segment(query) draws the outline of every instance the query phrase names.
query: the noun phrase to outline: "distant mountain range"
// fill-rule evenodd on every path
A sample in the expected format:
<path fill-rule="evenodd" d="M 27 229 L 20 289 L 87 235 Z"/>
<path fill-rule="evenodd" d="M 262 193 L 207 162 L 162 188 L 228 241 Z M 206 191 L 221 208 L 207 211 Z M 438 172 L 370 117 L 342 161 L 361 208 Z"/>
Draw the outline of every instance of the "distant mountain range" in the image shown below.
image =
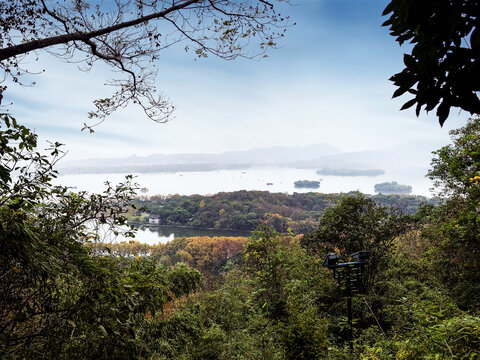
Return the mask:
<path fill-rule="evenodd" d="M 291 167 L 304 161 L 314 161 L 318 158 L 342 153 L 339 149 L 329 144 L 314 144 L 316 145 L 288 147 L 280 146 L 265 148 L 258 148 L 242 151 L 230 151 L 219 154 L 199 153 L 169 154 L 155 154 L 147 156 L 132 156 L 124 158 L 96 159 L 91 159 L 69 162 L 60 167 L 60 174 L 93 173 L 119 173 L 130 172 L 134 173 L 157 172 L 168 172 L 209 171 L 227 169 L 245 169 L 251 167 L 263 167 L 282 166 Z"/>
<path fill-rule="evenodd" d="M 344 171 L 350 169 L 368 171 L 394 167 L 399 168 L 425 168 L 429 158 L 409 147 L 379 151 L 350 152 L 345 153 L 334 146 L 327 144 L 312 144 L 314 145 L 292 147 L 280 146 L 264 148 L 258 148 L 242 151 L 230 151 L 219 154 L 199 153 L 169 154 L 157 154 L 146 156 L 133 156 L 122 158 L 98 159 L 90 159 L 65 163 L 59 170 L 61 175 L 69 174 L 108 173 L 137 173 L 170 172 L 211 171 L 230 169 L 247 169 L 253 167 L 284 167 L 304 169 L 340 169 Z"/>

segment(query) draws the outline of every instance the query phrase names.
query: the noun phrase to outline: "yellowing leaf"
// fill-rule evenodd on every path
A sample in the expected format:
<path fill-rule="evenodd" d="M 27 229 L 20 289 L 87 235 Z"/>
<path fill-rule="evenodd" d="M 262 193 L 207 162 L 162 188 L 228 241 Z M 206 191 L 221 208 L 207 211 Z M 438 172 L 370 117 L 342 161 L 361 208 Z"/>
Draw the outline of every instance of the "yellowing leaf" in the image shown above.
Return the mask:
<path fill-rule="evenodd" d="M 104 336 L 108 336 L 108 334 L 106 330 L 103 325 L 99 325 L 99 328 L 102 333 Z"/>

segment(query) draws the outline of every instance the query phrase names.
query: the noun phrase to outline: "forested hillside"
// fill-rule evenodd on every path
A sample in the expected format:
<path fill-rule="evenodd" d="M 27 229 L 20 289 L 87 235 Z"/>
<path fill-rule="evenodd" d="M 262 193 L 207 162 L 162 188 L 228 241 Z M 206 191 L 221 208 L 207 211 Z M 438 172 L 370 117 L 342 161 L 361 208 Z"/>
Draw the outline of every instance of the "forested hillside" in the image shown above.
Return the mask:
<path fill-rule="evenodd" d="M 393 96 L 412 96 L 401 109 L 416 106 L 416 113 L 435 110 L 442 126 L 453 108 L 460 108 L 475 116 L 450 133 L 451 143 L 433 152 L 428 175 L 442 201 L 410 196 L 312 193 L 288 195 L 254 191 L 242 191 L 205 196 L 137 197 L 138 186 L 130 174 L 119 184 L 106 183 L 103 193 L 74 192 L 68 186 L 54 185 L 57 162 L 66 154 L 59 142 L 48 143 L 47 150 L 38 147 L 38 135 L 20 123 L 7 111 L 0 114 L 0 360 L 34 359 L 249 360 L 417 360 L 480 360 L 480 63 L 480 33 L 478 29 L 479 0 L 435 1 L 390 0 L 383 14 L 391 17 L 384 23 L 400 43 L 409 42 L 403 70 L 391 78 L 397 88 Z M 17 0 L 0 2 L 0 71 L 0 102 L 12 94 L 10 85 L 26 85 L 38 68 L 31 66 L 43 50 L 88 70 L 99 60 L 110 66 L 118 77 L 107 83 L 117 88 L 112 96 L 95 100 L 89 118 L 100 122 L 131 101 L 157 122 L 169 120 L 174 107 L 157 93 L 153 63 L 164 49 L 183 41 L 198 60 L 213 55 L 225 59 L 262 56 L 282 38 L 291 18 L 283 12 L 286 0 L 257 0 L 71 1 Z M 142 220 L 154 215 L 166 224 L 255 230 L 250 237 L 180 237 L 165 244 L 147 245 L 134 241 L 135 229 L 127 220 Z M 22 113 L 55 115 L 43 105 Z M 112 244 L 104 240 L 118 233 L 131 240 Z M 297 114 L 294 102 L 288 102 L 289 117 Z M 303 83 L 286 91 L 288 97 L 307 83 Z M 267 99 L 250 92 L 262 106 Z M 168 23 L 174 29 L 166 37 L 163 31 Z M 17 94 L 20 103 L 33 104 Z M 340 11 L 341 20 L 352 21 Z M 267 109 L 278 115 L 283 109 Z M 355 39 L 369 32 L 366 27 Z M 93 132 L 94 124 L 83 126 Z M 345 84 L 339 82 L 344 97 Z M 353 120 L 366 121 L 361 115 Z M 188 69 L 183 62 L 177 68 Z"/>
<path fill-rule="evenodd" d="M 178 225 L 205 228 L 219 228 L 243 230 L 254 230 L 261 224 L 266 223 L 278 232 L 286 232 L 289 228 L 293 233 L 300 234 L 312 231 L 317 227 L 318 221 L 325 209 L 332 208 L 344 197 L 356 193 L 346 194 L 298 193 L 291 194 L 277 193 L 272 193 L 265 191 L 238 191 L 229 193 L 219 193 L 211 196 L 191 195 L 156 196 L 146 199 L 134 201 L 137 209 L 130 212 L 128 216 L 129 220 L 144 223 L 148 221 L 147 214 L 159 218 L 159 225 Z M 408 214 L 413 214 L 417 212 L 421 204 L 435 205 L 439 203 L 438 199 L 420 196 L 380 195 L 370 196 L 378 205 L 401 211 Z"/>

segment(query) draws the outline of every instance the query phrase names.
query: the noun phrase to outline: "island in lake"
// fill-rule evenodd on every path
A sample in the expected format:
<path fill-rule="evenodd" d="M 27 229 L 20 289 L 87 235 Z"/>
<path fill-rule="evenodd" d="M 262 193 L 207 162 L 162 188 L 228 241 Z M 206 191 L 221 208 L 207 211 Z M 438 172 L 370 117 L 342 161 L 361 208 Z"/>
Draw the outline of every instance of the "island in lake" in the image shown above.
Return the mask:
<path fill-rule="evenodd" d="M 302 180 L 297 180 L 299 181 L 295 181 L 294 184 L 295 188 L 310 188 L 315 189 L 320 187 L 320 181 Z"/>
<path fill-rule="evenodd" d="M 376 193 L 387 194 L 399 194 L 406 195 L 411 193 L 412 191 L 412 186 L 408 185 L 403 185 L 399 184 L 395 181 L 391 181 L 393 182 L 386 182 L 374 185 L 374 189 Z"/>
<path fill-rule="evenodd" d="M 316 170 L 316 174 L 320 175 L 339 176 L 347 176 L 351 177 L 358 176 L 367 176 L 371 177 L 375 176 L 384 175 L 386 171 L 379 169 L 359 169 L 337 168 L 339 169 L 331 168 L 324 168 L 317 171 Z"/>

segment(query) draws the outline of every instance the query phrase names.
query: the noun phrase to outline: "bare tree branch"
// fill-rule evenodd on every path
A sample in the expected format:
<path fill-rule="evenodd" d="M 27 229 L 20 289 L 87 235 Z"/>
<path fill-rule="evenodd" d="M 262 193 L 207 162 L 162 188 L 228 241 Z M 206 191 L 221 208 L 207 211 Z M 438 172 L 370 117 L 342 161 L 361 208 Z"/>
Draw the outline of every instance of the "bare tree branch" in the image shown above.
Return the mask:
<path fill-rule="evenodd" d="M 192 50 L 195 56 L 202 58 L 210 54 L 229 61 L 238 57 L 259 58 L 270 48 L 275 47 L 277 39 L 282 37 L 288 23 L 288 17 L 277 14 L 274 3 L 288 2 L 288 0 L 274 0 L 270 2 L 262 0 L 168 0 L 146 1 L 115 0 L 108 2 L 97 0 L 67 0 L 60 2 L 53 0 L 11 0 L 11 5 L 0 2 L 0 68 L 3 72 L 3 78 L 0 82 L 0 101 L 8 82 L 22 84 L 22 75 L 30 73 L 23 60 L 29 53 L 39 54 L 39 50 L 44 50 L 65 61 L 80 64 L 80 70 L 89 71 L 97 61 L 106 63 L 121 74 L 106 84 L 117 89 L 110 97 L 94 100 L 95 110 L 89 112 L 89 118 L 101 123 L 112 112 L 133 102 L 141 107 L 147 116 L 157 122 L 165 122 L 171 117 L 174 109 L 169 100 L 157 94 L 155 83 L 158 61 L 162 50 L 181 42 L 186 42 L 185 50 Z M 84 125 L 92 131 L 93 125 Z"/>
<path fill-rule="evenodd" d="M 38 40 L 35 40 L 6 48 L 0 49 L 0 61 L 36 50 L 56 45 L 63 44 L 74 41 L 86 41 L 96 37 L 111 33 L 125 28 L 129 28 L 156 19 L 164 17 L 170 13 L 188 7 L 189 5 L 203 1 L 204 0 L 189 0 L 177 5 L 173 6 L 163 11 L 145 16 L 129 21 L 87 33 L 79 32 L 71 33 Z"/>

